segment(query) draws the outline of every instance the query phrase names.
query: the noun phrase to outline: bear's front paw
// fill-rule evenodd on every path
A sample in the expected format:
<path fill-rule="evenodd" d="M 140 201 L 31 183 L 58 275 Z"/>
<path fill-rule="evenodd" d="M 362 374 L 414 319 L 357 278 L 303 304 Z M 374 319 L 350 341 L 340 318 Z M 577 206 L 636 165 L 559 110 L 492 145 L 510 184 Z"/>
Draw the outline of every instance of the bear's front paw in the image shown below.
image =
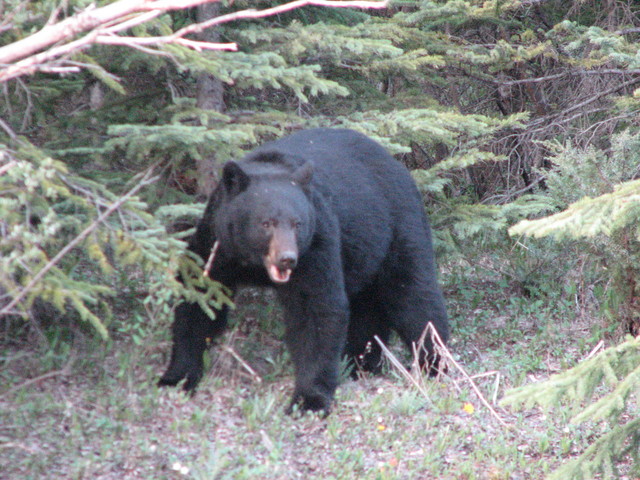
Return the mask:
<path fill-rule="evenodd" d="M 186 378 L 186 381 L 184 382 L 183 389 L 187 392 L 193 393 L 202 376 L 202 370 L 194 369 L 190 370 L 183 369 L 179 371 L 175 369 L 169 368 L 165 374 L 159 379 L 158 384 L 159 387 L 168 386 L 176 386 L 181 381 Z"/>
<path fill-rule="evenodd" d="M 298 393 L 293 396 L 289 405 L 285 411 L 286 415 L 290 415 L 297 411 L 302 412 L 310 411 L 315 412 L 320 412 L 321 416 L 324 417 L 328 416 L 331 411 L 333 400 L 333 398 L 329 396 L 317 393 L 311 394 L 304 394 Z"/>
<path fill-rule="evenodd" d="M 174 386 L 185 377 L 173 376 L 169 376 L 165 374 L 158 380 L 157 384 L 159 387 L 170 386 Z"/>

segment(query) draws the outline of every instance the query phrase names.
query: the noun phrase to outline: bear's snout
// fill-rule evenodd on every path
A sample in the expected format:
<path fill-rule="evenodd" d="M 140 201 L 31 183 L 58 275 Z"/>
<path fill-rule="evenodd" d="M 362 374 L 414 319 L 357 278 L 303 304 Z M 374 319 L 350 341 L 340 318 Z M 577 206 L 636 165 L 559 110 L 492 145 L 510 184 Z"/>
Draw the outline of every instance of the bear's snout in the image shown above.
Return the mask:
<path fill-rule="evenodd" d="M 270 240 L 268 253 L 264 259 L 265 266 L 271 280 L 275 283 L 281 284 L 289 281 L 292 271 L 296 267 L 298 258 L 298 252 L 295 234 L 293 231 L 276 229 Z"/>
<path fill-rule="evenodd" d="M 292 251 L 287 251 L 280 253 L 279 257 L 276 262 L 276 266 L 281 270 L 291 270 L 295 268 L 297 264 L 297 256 L 296 252 Z"/>

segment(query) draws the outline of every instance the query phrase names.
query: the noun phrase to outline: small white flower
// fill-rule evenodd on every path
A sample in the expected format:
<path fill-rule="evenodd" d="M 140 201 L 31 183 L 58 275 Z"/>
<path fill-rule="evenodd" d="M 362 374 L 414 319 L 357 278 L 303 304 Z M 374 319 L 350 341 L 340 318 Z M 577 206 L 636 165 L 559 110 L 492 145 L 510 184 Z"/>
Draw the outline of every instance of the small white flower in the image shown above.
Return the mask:
<path fill-rule="evenodd" d="M 177 461 L 172 464 L 171 469 L 178 472 L 183 475 L 188 475 L 189 471 L 190 471 L 189 467 L 186 466 L 181 464 L 181 463 Z"/>

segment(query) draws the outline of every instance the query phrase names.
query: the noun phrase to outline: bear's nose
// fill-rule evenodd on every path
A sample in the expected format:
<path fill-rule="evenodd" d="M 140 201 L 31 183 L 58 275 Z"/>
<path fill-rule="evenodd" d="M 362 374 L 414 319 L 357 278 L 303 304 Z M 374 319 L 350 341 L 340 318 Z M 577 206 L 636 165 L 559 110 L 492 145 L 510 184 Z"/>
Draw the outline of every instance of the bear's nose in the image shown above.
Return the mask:
<path fill-rule="evenodd" d="M 281 253 L 278 259 L 277 263 L 278 267 L 282 270 L 291 270 L 295 268 L 297 264 L 297 256 L 295 252 L 290 251 L 286 251 Z"/>

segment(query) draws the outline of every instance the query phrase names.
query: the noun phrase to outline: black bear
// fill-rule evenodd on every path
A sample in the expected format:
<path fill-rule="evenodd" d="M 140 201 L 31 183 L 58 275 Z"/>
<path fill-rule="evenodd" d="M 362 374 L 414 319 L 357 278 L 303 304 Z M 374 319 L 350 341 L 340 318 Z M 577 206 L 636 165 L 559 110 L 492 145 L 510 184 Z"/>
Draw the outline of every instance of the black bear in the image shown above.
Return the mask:
<path fill-rule="evenodd" d="M 351 130 L 322 128 L 302 131 L 259 147 L 239 162 L 229 162 L 224 166 L 220 183 L 211 195 L 202 218 L 188 248 L 207 261 L 214 244 L 217 251 L 210 267 L 210 277 L 233 289 L 245 284 L 273 286 L 284 308 L 285 338 L 295 369 L 295 387 L 289 411 L 296 405 L 305 410 L 329 412 L 338 381 L 340 360 L 343 355 L 364 370 L 375 371 L 380 367 L 381 350 L 374 336 L 386 342 L 394 329 L 409 348 L 418 342 L 429 321 L 445 342 L 448 336 L 448 324 L 443 296 L 437 284 L 430 229 L 419 192 L 407 170 L 377 143 L 364 135 Z M 173 348 L 169 367 L 160 380 L 159 385 L 174 385 L 186 378 L 184 389 L 193 390 L 203 374 L 203 356 L 208 340 L 220 335 L 226 326 L 226 310 L 219 311 L 213 322 L 197 304 L 185 302 L 177 306 L 173 331 Z M 420 361 L 422 366 L 434 370 L 438 360 L 428 339 Z"/>

